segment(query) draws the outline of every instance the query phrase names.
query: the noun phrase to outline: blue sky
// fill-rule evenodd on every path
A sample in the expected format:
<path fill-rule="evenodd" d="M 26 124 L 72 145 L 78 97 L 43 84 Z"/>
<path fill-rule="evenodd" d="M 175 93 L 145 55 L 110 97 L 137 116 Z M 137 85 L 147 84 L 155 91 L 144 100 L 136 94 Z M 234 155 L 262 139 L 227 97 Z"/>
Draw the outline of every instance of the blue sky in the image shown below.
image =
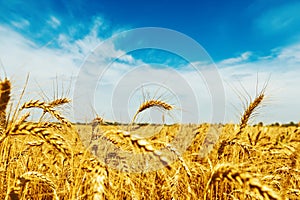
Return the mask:
<path fill-rule="evenodd" d="M 232 87 L 240 88 L 240 81 L 251 95 L 255 93 L 256 73 L 260 74 L 260 81 L 261 85 L 272 73 L 269 105 L 271 114 L 266 110 L 267 117 L 258 119 L 266 122 L 279 121 L 284 122 L 299 121 L 300 115 L 295 112 L 295 106 L 300 112 L 298 104 L 295 99 L 299 97 L 298 82 L 298 76 L 300 60 L 300 16 L 298 12 L 300 8 L 300 2 L 296 0 L 262 0 L 198 1 L 194 0 L 186 1 L 173 1 L 167 0 L 141 1 L 137 0 L 121 1 L 85 1 L 81 0 L 69 1 L 26 1 L 2 0 L 0 4 L 0 57 L 6 71 L 14 78 L 16 83 L 21 85 L 21 77 L 30 71 L 36 83 L 42 80 L 41 86 L 47 80 L 52 81 L 55 75 L 67 80 L 75 77 L 80 67 L 92 49 L 116 33 L 142 27 L 161 27 L 177 31 L 191 38 L 200 44 L 210 56 L 219 69 L 224 84 L 226 96 L 226 114 L 225 121 L 237 121 L 236 112 L 229 104 L 235 104 L 239 108 L 237 95 L 232 93 Z M 187 64 L 184 60 L 165 52 L 152 50 L 145 52 L 133 52 L 115 66 L 115 71 L 111 72 L 120 76 L 123 69 L 130 69 L 135 64 L 141 64 L 145 65 L 154 62 L 159 63 L 175 69 L 179 66 L 186 66 Z M 207 105 L 205 103 L 199 107 L 205 110 L 204 117 L 199 121 L 209 121 L 211 109 L 206 110 Z M 117 49 L 114 43 L 106 49 L 111 50 L 111 55 L 103 53 L 109 58 L 122 49 Z M 97 112 L 111 118 L 110 111 L 95 108 Z M 183 77 L 189 76 L 187 69 L 180 72 Z M 156 70 L 165 68 L 159 66 L 150 66 Z M 117 115 L 127 120 L 119 110 Z M 182 90 L 179 96 L 185 96 Z M 193 87 L 196 83 L 188 82 Z M 48 76 L 40 74 L 47 72 Z M 132 82 L 137 81 L 130 78 Z M 110 104 L 108 99 L 106 104 Z M 280 113 L 285 113 L 283 117 Z"/>
<path fill-rule="evenodd" d="M 74 39 L 82 37 L 87 34 L 94 18 L 100 17 L 104 20 L 105 26 L 101 28 L 100 36 L 106 38 L 116 31 L 131 28 L 152 26 L 169 28 L 183 33 L 191 37 L 200 43 L 207 50 L 214 60 L 218 61 L 226 58 L 235 56 L 246 51 L 254 51 L 261 55 L 269 54 L 271 49 L 287 45 L 299 40 L 300 28 L 300 17 L 298 13 L 300 6 L 300 2 L 296 0 L 294 1 L 276 0 L 240 1 L 235 0 L 227 1 L 219 1 L 215 0 L 209 1 L 171 1 L 167 0 L 155 1 L 141 1 L 137 0 L 123 1 L 72 1 L 72 4 L 68 1 L 9 1 L 2 1 L 0 23 L 13 26 L 15 30 L 20 32 L 41 45 L 45 44 L 57 37 L 62 33 L 72 36 Z M 26 21 L 21 20 L 27 20 L 31 25 L 26 25 Z"/>

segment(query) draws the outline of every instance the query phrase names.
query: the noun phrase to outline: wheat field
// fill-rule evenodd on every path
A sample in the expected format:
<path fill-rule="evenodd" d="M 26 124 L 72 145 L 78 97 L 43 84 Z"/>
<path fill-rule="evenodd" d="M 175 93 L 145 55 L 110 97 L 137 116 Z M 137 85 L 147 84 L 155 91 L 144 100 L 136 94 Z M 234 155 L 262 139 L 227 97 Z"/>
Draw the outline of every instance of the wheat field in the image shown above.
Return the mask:
<path fill-rule="evenodd" d="M 0 130 L 0 199 L 77 199 L 181 199 L 300 199 L 300 193 L 300 126 L 273 126 L 249 125 L 248 121 L 265 96 L 261 92 L 246 108 L 239 124 L 177 124 L 169 125 L 139 124 L 135 123 L 127 124 L 110 124 L 100 120 L 92 123 L 82 124 L 72 124 L 60 111 L 60 107 L 71 102 L 66 98 L 55 99 L 49 102 L 34 100 L 18 105 L 15 110 L 9 109 L 11 92 L 11 83 L 7 78 L 0 82 L 0 115 L 1 119 Z M 28 120 L 32 113 L 32 109 L 41 109 L 43 113 L 52 116 L 52 120 L 44 120 L 34 121 Z M 165 102 L 152 100 L 148 107 L 158 106 L 173 109 Z M 134 118 L 148 106 L 143 103 L 143 109 L 139 109 Z"/>

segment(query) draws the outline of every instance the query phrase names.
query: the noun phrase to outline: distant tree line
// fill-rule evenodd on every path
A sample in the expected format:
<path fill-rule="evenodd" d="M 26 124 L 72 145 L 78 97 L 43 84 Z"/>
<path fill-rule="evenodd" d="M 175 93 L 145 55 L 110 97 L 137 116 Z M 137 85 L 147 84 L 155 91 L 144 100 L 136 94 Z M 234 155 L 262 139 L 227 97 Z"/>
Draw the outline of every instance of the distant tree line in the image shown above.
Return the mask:
<path fill-rule="evenodd" d="M 268 126 L 275 126 L 288 127 L 292 126 L 296 127 L 300 127 L 300 122 L 296 123 L 292 121 L 288 123 L 281 124 L 278 122 L 273 123 Z M 259 123 L 254 126 L 263 126 L 264 125 L 263 122 L 259 122 Z"/>

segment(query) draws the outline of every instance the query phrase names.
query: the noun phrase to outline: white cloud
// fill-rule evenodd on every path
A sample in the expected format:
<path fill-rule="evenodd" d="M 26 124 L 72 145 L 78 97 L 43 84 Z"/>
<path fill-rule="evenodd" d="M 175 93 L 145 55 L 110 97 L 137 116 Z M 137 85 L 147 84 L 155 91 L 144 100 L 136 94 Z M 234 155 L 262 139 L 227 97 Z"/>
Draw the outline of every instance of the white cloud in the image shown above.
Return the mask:
<path fill-rule="evenodd" d="M 57 42 L 59 48 L 51 48 L 46 46 L 42 47 L 39 47 L 33 42 L 27 38 L 7 27 L 0 26 L 0 58 L 4 66 L 7 76 L 12 79 L 14 87 L 14 93 L 17 99 L 17 95 L 21 88 L 23 88 L 27 75 L 30 74 L 30 80 L 27 86 L 27 99 L 37 98 L 41 99 L 42 93 L 41 88 L 45 94 L 52 96 L 53 92 L 53 85 L 55 82 L 57 76 L 59 82 L 64 82 L 64 86 L 69 85 L 69 81 L 73 80 L 73 86 L 76 81 L 74 78 L 80 72 L 80 67 L 83 63 L 85 58 L 103 41 L 97 35 L 97 31 L 99 24 L 96 18 L 95 25 L 88 34 L 81 39 L 74 40 L 66 35 L 60 35 Z M 96 67 L 106 67 L 110 61 L 124 54 L 121 50 L 116 50 L 113 43 L 107 43 L 101 46 L 101 55 L 103 59 L 104 63 L 97 63 Z M 129 55 L 121 56 L 119 61 L 126 62 L 123 64 L 124 70 L 128 67 L 125 63 L 132 63 L 135 61 L 133 57 Z M 120 74 L 121 64 L 118 67 L 111 76 L 113 78 Z M 89 69 L 92 74 L 94 69 Z"/>
<path fill-rule="evenodd" d="M 289 64 L 300 64 L 300 44 L 296 44 L 291 46 L 290 46 L 281 50 L 279 55 L 278 56 L 279 61 L 291 63 Z"/>
<path fill-rule="evenodd" d="M 51 27 L 55 29 L 59 27 L 61 24 L 60 20 L 58 19 L 54 16 L 50 16 L 50 18 L 47 22 L 47 24 L 51 26 Z"/>
<path fill-rule="evenodd" d="M 270 9 L 264 12 L 258 17 L 254 23 L 254 28 L 260 33 L 267 35 L 271 35 L 281 33 L 289 33 L 289 30 L 295 30 L 295 28 L 299 27 L 300 23 L 300 16 L 298 13 L 300 9 L 300 3 L 298 2 L 287 2 L 279 6 L 274 6 Z"/>
<path fill-rule="evenodd" d="M 300 117 L 300 108 L 298 105 L 298 100 L 300 97 L 299 89 L 300 81 L 299 77 L 300 75 L 299 61 L 300 51 L 299 52 L 300 43 L 280 49 L 276 49 L 276 55 L 272 55 L 265 59 L 258 58 L 258 60 L 229 66 L 227 65 L 223 65 L 223 62 L 217 63 L 220 68 L 220 72 L 226 83 L 227 104 L 228 103 L 235 105 L 239 105 L 240 102 L 237 97 L 238 95 L 235 93 L 233 88 L 235 88 L 247 98 L 247 94 L 243 91 L 242 85 L 249 94 L 254 97 L 256 93 L 256 82 L 258 77 L 259 88 L 261 89 L 270 76 L 270 80 L 266 92 L 266 106 L 258 116 L 256 121 L 263 121 L 267 123 L 271 123 L 275 121 L 284 122 L 299 121 Z M 234 119 L 238 120 L 238 118 L 234 116 L 233 106 L 227 105 L 230 107 L 226 109 L 232 111 L 228 113 L 227 120 Z"/>
<path fill-rule="evenodd" d="M 9 75 L 13 75 L 22 76 L 30 71 L 33 75 L 38 75 L 44 78 L 49 77 L 50 74 L 55 76 L 55 73 L 60 73 L 69 72 L 72 67 L 73 69 L 72 59 L 71 55 L 65 53 L 61 50 L 56 50 L 45 48 L 39 48 L 31 41 L 23 37 L 19 34 L 7 28 L 0 27 L 1 42 L 1 46 L 0 51 L 1 59 Z M 40 73 L 42 72 L 48 72 L 46 73 Z"/>
<path fill-rule="evenodd" d="M 243 53 L 240 56 L 232 58 L 229 58 L 224 60 L 219 64 L 224 65 L 232 65 L 243 62 L 243 61 L 247 61 L 252 54 L 253 53 L 248 51 Z"/>
<path fill-rule="evenodd" d="M 15 28 L 23 29 L 29 26 L 30 26 L 30 22 L 28 20 L 24 19 L 21 19 L 17 21 L 13 21 L 11 22 L 12 26 L 17 27 Z"/>

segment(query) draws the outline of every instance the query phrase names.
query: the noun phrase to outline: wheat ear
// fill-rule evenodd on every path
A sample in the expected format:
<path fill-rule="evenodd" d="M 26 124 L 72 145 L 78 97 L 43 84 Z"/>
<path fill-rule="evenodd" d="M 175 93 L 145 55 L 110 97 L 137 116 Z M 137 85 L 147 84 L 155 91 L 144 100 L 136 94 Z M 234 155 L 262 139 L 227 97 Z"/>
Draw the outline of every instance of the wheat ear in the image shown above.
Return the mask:
<path fill-rule="evenodd" d="M 49 106 L 54 107 L 59 106 L 65 104 L 67 104 L 71 102 L 71 100 L 67 98 L 58 98 L 60 99 L 56 99 L 48 103 Z"/>
<path fill-rule="evenodd" d="M 230 181 L 236 182 L 241 186 L 243 186 L 248 185 L 250 189 L 255 191 L 259 193 L 264 199 L 277 200 L 281 200 L 282 198 L 274 191 L 270 188 L 262 184 L 261 184 L 259 180 L 253 177 L 248 173 L 241 172 L 241 171 L 234 166 L 233 166 L 229 164 L 220 164 L 215 167 L 209 180 L 205 188 L 204 199 L 207 199 L 207 193 L 211 184 L 217 181 L 223 180 L 226 179 Z"/>
<path fill-rule="evenodd" d="M 92 183 L 93 191 L 93 199 L 96 200 L 100 200 L 105 199 L 105 182 L 107 178 L 107 173 L 106 168 L 98 166 L 93 170 L 93 173 L 94 175 L 91 182 Z"/>
<path fill-rule="evenodd" d="M 151 99 L 153 100 L 149 100 L 142 103 L 137 111 L 134 116 L 132 122 L 134 122 L 138 114 L 149 108 L 153 107 L 157 107 L 162 108 L 166 110 L 172 110 L 173 108 L 173 106 L 163 101 L 159 100 Z"/>
<path fill-rule="evenodd" d="M 9 137 L 7 136 L 13 132 L 10 130 L 17 129 L 30 115 L 30 113 L 26 113 L 22 116 L 20 116 L 22 117 L 11 124 L 10 123 L 6 129 L 6 131 L 4 131 L 0 138 L 0 144 L 4 141 L 6 137 Z"/>
<path fill-rule="evenodd" d="M 239 130 L 236 135 L 237 136 L 239 136 L 244 130 L 247 125 L 250 118 L 252 114 L 258 107 L 260 105 L 264 98 L 264 93 L 263 91 L 254 99 L 256 100 L 252 101 L 244 112 L 244 113 L 241 118 L 239 129 Z"/>
<path fill-rule="evenodd" d="M 23 124 L 18 124 L 13 126 L 9 128 L 6 134 L 7 135 L 32 135 L 38 137 L 54 147 L 60 152 L 61 152 L 67 155 L 67 156 L 71 156 L 72 152 L 70 146 L 67 142 L 63 137 L 59 135 L 54 133 L 48 129 L 41 127 L 37 124 L 27 123 L 21 123 Z"/>
<path fill-rule="evenodd" d="M 128 141 L 125 145 L 129 144 L 130 149 L 137 149 L 142 151 L 143 152 L 150 153 L 159 159 L 161 163 L 167 167 L 168 168 L 170 168 L 170 163 L 171 163 L 167 157 L 163 156 L 163 155 L 162 151 L 157 150 L 153 147 L 152 142 L 145 139 L 140 136 L 127 131 L 119 130 L 108 130 L 110 131 L 106 131 L 103 135 L 105 137 L 111 142 L 115 144 L 124 145 L 124 142 L 125 141 L 121 139 L 126 139 L 124 140 Z"/>
<path fill-rule="evenodd" d="M 57 186 L 53 183 L 54 182 L 44 175 L 40 173 L 32 171 L 29 171 L 19 176 L 16 187 L 14 187 L 10 190 L 9 195 L 11 198 L 12 199 L 19 199 L 18 194 L 16 193 L 20 193 L 21 188 L 25 186 L 28 182 L 35 181 L 39 181 L 43 182 L 49 186 L 52 189 L 53 193 L 53 199 L 58 200 L 59 200 L 56 190 Z"/>
<path fill-rule="evenodd" d="M 54 110 L 52 106 L 44 102 L 42 102 L 38 100 L 32 100 L 28 102 L 23 104 L 20 109 L 36 108 L 40 108 L 44 110 L 46 112 L 50 113 L 52 115 L 62 123 L 68 126 L 69 127 L 71 127 L 72 124 L 62 116 L 61 115 L 58 111 Z"/>
<path fill-rule="evenodd" d="M 5 78 L 4 80 L 0 82 L 0 128 L 2 128 L 3 129 L 6 123 L 6 110 L 8 103 L 10 99 L 11 88 L 11 84 L 9 80 Z"/>

